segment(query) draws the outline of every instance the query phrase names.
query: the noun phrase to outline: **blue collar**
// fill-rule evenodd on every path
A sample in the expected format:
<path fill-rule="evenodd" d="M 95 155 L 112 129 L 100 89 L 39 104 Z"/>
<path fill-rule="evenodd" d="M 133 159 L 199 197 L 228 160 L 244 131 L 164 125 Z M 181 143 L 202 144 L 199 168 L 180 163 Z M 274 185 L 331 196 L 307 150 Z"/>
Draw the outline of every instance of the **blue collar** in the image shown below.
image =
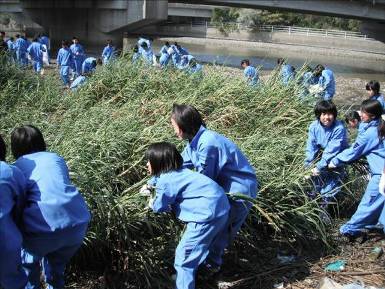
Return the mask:
<path fill-rule="evenodd" d="M 203 132 L 207 130 L 204 126 L 201 125 L 201 126 L 196 134 L 191 141 L 192 142 L 189 142 L 190 147 L 196 147 L 200 137 L 201 136 Z"/>
<path fill-rule="evenodd" d="M 379 120 L 373 120 L 367 123 L 362 122 L 362 127 L 360 128 L 364 131 L 365 131 L 370 127 L 374 127 L 378 126 L 379 122 Z"/>

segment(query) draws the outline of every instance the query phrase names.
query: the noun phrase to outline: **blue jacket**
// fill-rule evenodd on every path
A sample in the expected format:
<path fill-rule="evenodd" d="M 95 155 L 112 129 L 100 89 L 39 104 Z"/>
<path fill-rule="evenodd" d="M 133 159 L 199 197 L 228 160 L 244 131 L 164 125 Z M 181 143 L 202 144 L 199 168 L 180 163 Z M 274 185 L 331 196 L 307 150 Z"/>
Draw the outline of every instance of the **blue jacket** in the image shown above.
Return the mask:
<path fill-rule="evenodd" d="M 61 67 L 62 66 L 72 66 L 73 64 L 73 56 L 69 48 L 61 48 L 58 53 L 57 58 L 57 65 Z"/>
<path fill-rule="evenodd" d="M 21 37 L 19 38 L 17 38 L 15 42 L 15 49 L 18 51 L 23 52 L 27 52 L 28 44 L 28 42 L 24 39 Z"/>
<path fill-rule="evenodd" d="M 96 58 L 92 57 L 89 57 L 85 59 L 82 64 L 82 73 L 87 73 L 92 72 L 97 68 L 93 67 L 93 62 L 96 61 Z"/>
<path fill-rule="evenodd" d="M 83 198 L 75 186 L 71 183 L 67 166 L 63 158 L 55 153 L 44 151 L 25 155 L 17 159 L 15 164 L 22 172 L 27 180 L 27 189 L 28 193 L 26 202 L 28 204 L 23 213 L 23 229 L 25 233 L 48 233 L 75 226 L 88 223 L 90 219 L 90 214 Z"/>
<path fill-rule="evenodd" d="M 182 154 L 184 161 L 184 166 L 188 168 L 195 169 L 199 172 L 209 177 L 220 185 L 224 189 L 226 193 L 239 193 L 255 198 L 257 191 L 257 178 L 254 170 L 244 155 L 235 144 L 225 137 L 213 131 L 207 129 L 202 126 L 192 140 L 186 146 Z"/>
<path fill-rule="evenodd" d="M 115 47 L 107 45 L 103 50 L 102 55 L 102 57 L 104 61 L 104 63 L 106 63 L 114 57 L 115 49 Z"/>
<path fill-rule="evenodd" d="M 32 60 L 37 61 L 42 61 L 43 59 L 43 51 L 45 51 L 45 50 L 42 44 L 38 42 L 34 42 L 28 47 L 27 51 L 31 57 Z"/>
<path fill-rule="evenodd" d="M 187 71 L 187 73 L 192 74 L 198 73 L 202 72 L 203 67 L 202 65 L 197 63 L 195 66 L 188 66 Z"/>
<path fill-rule="evenodd" d="M 70 49 L 73 55 L 75 61 L 76 60 L 83 60 L 85 56 L 85 52 L 82 45 L 78 43 L 79 44 L 72 44 L 70 47 Z"/>
<path fill-rule="evenodd" d="M 13 51 L 15 50 L 15 43 L 10 39 L 9 38 L 6 42 L 8 47 L 8 51 L 12 52 Z"/>
<path fill-rule="evenodd" d="M 42 36 L 39 38 L 39 42 L 47 47 L 47 49 L 50 49 L 50 42 L 48 37 L 46 36 Z"/>
<path fill-rule="evenodd" d="M 331 161 L 331 163 L 338 167 L 345 163 L 353 162 L 364 156 L 366 157 L 369 165 L 370 170 L 372 175 L 380 175 L 383 171 L 385 163 L 385 150 L 383 140 L 379 139 L 378 134 L 378 130 L 379 120 L 373 120 L 368 123 L 362 123 L 358 132 L 358 135 L 355 141 L 351 146 L 340 153 L 334 157 Z"/>
<path fill-rule="evenodd" d="M 167 212 L 173 210 L 178 218 L 185 222 L 194 222 L 198 223 L 209 222 L 228 213 L 230 207 L 227 196 L 221 187 L 215 182 L 209 178 L 203 175 L 188 169 L 183 169 L 166 173 L 152 179 L 148 182 L 156 188 L 156 194 L 152 208 L 156 212 Z"/>
<path fill-rule="evenodd" d="M 374 100 L 376 100 L 380 102 L 380 103 L 383 108 L 383 112 L 385 112 L 385 100 L 383 95 L 381 94 L 376 94 L 378 95 L 374 95 L 369 99 Z"/>
<path fill-rule="evenodd" d="M 5 232 L 8 238 L 12 239 L 14 236 L 8 232 L 9 227 L 14 227 L 21 219 L 21 215 L 25 201 L 26 185 L 26 180 L 22 172 L 16 167 L 8 164 L 2 161 L 0 161 L 0 231 L 0 236 Z M 4 243 L 0 242 L 0 246 Z"/>
<path fill-rule="evenodd" d="M 244 70 L 244 75 L 246 78 L 249 85 L 256 85 L 259 79 L 258 73 L 256 69 L 252 66 L 247 66 Z"/>
<path fill-rule="evenodd" d="M 294 67 L 289 64 L 283 64 L 280 72 L 283 84 L 288 84 L 295 76 Z"/>
<path fill-rule="evenodd" d="M 77 77 L 71 84 L 70 89 L 74 91 L 81 87 L 83 85 L 84 85 L 87 79 L 86 76 L 81 75 Z"/>
<path fill-rule="evenodd" d="M 330 69 L 326 68 L 322 71 L 322 74 L 320 78 L 319 79 L 318 83 L 324 90 L 322 94 L 322 95 L 325 100 L 329 100 L 334 96 L 335 92 L 335 80 L 333 72 Z"/>
<path fill-rule="evenodd" d="M 146 62 L 146 63 L 151 64 L 153 63 L 153 51 L 151 49 L 147 48 L 145 51 L 145 49 L 141 49 L 141 54 L 143 58 Z"/>
<path fill-rule="evenodd" d="M 148 48 L 151 49 L 151 41 L 148 39 L 143 38 L 139 38 L 138 42 L 137 43 L 139 50 L 144 48 L 141 47 L 142 43 L 146 42 L 144 43 L 146 43 Z"/>
<path fill-rule="evenodd" d="M 166 67 L 168 64 L 170 59 L 170 55 L 166 52 L 167 53 L 162 53 L 159 60 L 159 63 L 161 67 Z"/>
<path fill-rule="evenodd" d="M 316 166 L 319 170 L 326 169 L 331 159 L 337 155 L 340 152 L 349 146 L 348 139 L 348 133 L 342 121 L 335 120 L 332 126 L 327 128 L 322 125 L 319 120 L 314 120 L 311 124 L 309 128 L 307 144 L 306 150 L 306 154 L 305 165 L 308 166 L 314 161 L 320 151 L 323 150 L 321 158 L 317 163 Z"/>
<path fill-rule="evenodd" d="M 303 74 L 302 81 L 302 85 L 305 87 L 309 87 L 311 85 L 317 84 L 318 82 L 318 78 L 314 76 L 312 72 L 308 71 Z"/>
<path fill-rule="evenodd" d="M 168 54 L 168 50 L 170 46 L 163 45 L 160 50 L 159 53 L 159 54 L 163 55 L 161 54 Z"/>

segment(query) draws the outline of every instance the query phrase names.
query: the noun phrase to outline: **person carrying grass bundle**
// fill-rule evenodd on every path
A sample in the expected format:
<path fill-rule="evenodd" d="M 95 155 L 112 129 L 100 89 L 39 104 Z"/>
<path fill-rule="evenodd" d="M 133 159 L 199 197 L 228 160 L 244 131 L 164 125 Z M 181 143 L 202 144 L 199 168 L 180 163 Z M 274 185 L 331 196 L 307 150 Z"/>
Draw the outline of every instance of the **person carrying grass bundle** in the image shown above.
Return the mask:
<path fill-rule="evenodd" d="M 344 150 L 331 159 L 328 166 L 330 169 L 334 169 L 357 160 L 362 157 L 366 157 L 368 163 L 371 176 L 365 192 L 357 209 L 349 221 L 340 227 L 340 233 L 351 238 L 362 234 L 368 228 L 375 226 L 379 223 L 385 226 L 385 213 L 381 214 L 384 208 L 385 198 L 379 191 L 380 178 L 384 169 L 385 161 L 385 148 L 383 143 L 385 135 L 385 124 L 381 117 L 383 111 L 380 103 L 376 100 L 364 100 L 361 105 L 361 118 L 362 124 L 359 130 L 358 135 L 354 143 L 348 148 Z"/>
<path fill-rule="evenodd" d="M 285 59 L 281 58 L 278 58 L 277 61 L 278 69 L 280 70 L 280 74 L 281 80 L 284 85 L 288 85 L 290 81 L 294 79 L 295 77 L 295 68 L 291 65 L 286 63 Z"/>
<path fill-rule="evenodd" d="M 244 75 L 246 79 L 246 82 L 251 86 L 255 86 L 257 85 L 259 80 L 259 76 L 257 71 L 256 68 L 250 65 L 250 61 L 247 59 L 245 59 L 241 61 L 241 67 L 244 68 Z"/>
<path fill-rule="evenodd" d="M 339 192 L 339 188 L 342 184 L 341 179 L 344 175 L 344 168 L 329 170 L 327 165 L 333 157 L 349 146 L 347 131 L 342 121 L 337 120 L 337 109 L 334 103 L 330 101 L 319 101 L 316 105 L 314 109 L 316 120 L 311 123 L 309 127 L 306 151 L 305 167 L 315 166 L 312 170 L 312 175 L 311 179 L 314 186 L 314 191 L 309 194 L 314 197 L 320 193 L 325 206 Z"/>
<path fill-rule="evenodd" d="M 21 170 L 27 181 L 27 187 L 26 206 L 22 215 L 22 231 L 23 237 L 22 264 L 28 277 L 28 282 L 26 288 L 40 288 L 40 267 L 42 263 L 47 289 L 64 288 L 64 274 L 65 266 L 80 247 L 85 236 L 90 218 L 90 214 L 83 198 L 75 186 L 71 183 L 67 166 L 63 158 L 55 153 L 46 151 L 46 145 L 42 133 L 35 126 L 27 125 L 14 129 L 11 136 L 11 151 L 16 160 L 14 165 Z"/>
<path fill-rule="evenodd" d="M 172 210 L 180 220 L 186 223 L 185 231 L 176 249 L 174 266 L 177 273 L 176 278 L 176 289 L 195 289 L 195 277 L 199 265 L 203 263 L 208 255 L 210 250 L 221 231 L 225 229 L 227 223 L 230 206 L 224 191 L 218 184 L 209 178 L 203 175 L 185 168 L 183 168 L 183 158 L 173 144 L 162 142 L 151 144 L 146 152 L 147 166 L 149 173 L 153 176 L 149 182 L 150 186 L 155 188 L 156 193 L 154 198 L 150 198 L 149 207 L 155 212 L 168 212 Z M 146 185 L 144 191 L 148 190 Z"/>
<path fill-rule="evenodd" d="M 194 170 L 209 177 L 218 183 L 230 197 L 230 203 L 231 207 L 230 212 L 229 221 L 225 229 L 223 229 L 211 248 L 205 263 L 206 268 L 213 272 L 219 271 L 222 264 L 222 258 L 224 251 L 236 236 L 242 225 L 245 221 L 252 205 L 251 201 L 256 198 L 258 185 L 255 171 L 241 151 L 234 143 L 225 137 L 213 131 L 207 129 L 198 110 L 192 106 L 175 104 L 174 103 L 171 118 L 171 123 L 178 138 L 189 141 L 188 142 L 182 154 L 184 163 L 183 166 Z"/>
<path fill-rule="evenodd" d="M 22 172 L 15 166 L 9 165 L 5 162 L 6 152 L 6 144 L 0 135 L 0 287 L 7 289 L 23 289 L 27 282 L 27 277 L 21 265 L 21 257 L 22 235 L 18 226 L 22 205 L 26 190 L 26 180 Z"/>
<path fill-rule="evenodd" d="M 315 67 L 314 72 L 313 71 L 314 76 L 318 78 L 318 83 L 317 85 L 319 89 L 317 94 L 324 100 L 332 100 L 333 97 L 335 93 L 336 88 L 335 85 L 335 79 L 334 74 L 331 69 L 327 68 L 320 64 L 319 64 Z"/>

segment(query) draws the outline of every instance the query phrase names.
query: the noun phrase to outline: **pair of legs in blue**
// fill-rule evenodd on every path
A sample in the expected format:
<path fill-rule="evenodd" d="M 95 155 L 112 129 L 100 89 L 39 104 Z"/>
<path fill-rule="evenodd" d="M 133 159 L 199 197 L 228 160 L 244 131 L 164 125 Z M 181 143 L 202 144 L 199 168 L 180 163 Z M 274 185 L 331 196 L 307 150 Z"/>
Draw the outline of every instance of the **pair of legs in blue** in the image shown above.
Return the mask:
<path fill-rule="evenodd" d="M 87 224 L 86 224 L 52 233 L 48 233 L 44 235 L 34 236 L 27 236 L 24 240 L 22 252 L 22 265 L 27 275 L 28 281 L 25 289 L 41 289 L 40 282 L 41 268 L 44 274 L 47 289 L 64 289 L 64 276 L 65 266 L 80 247 L 83 241 L 87 228 Z"/>

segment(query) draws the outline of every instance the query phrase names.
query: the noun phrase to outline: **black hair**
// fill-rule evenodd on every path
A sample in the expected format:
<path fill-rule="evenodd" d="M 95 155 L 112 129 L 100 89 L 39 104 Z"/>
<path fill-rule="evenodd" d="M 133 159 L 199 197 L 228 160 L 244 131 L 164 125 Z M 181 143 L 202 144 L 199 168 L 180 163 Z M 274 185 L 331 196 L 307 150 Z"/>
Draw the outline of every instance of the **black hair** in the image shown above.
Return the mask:
<path fill-rule="evenodd" d="M 277 64 L 280 65 L 284 64 L 285 63 L 285 59 L 283 58 L 278 58 L 277 60 Z"/>
<path fill-rule="evenodd" d="M 37 37 L 36 36 L 33 40 L 33 42 L 39 42 L 39 38 Z"/>
<path fill-rule="evenodd" d="M 148 47 L 147 43 L 146 42 L 142 42 L 140 46 L 145 49 Z"/>
<path fill-rule="evenodd" d="M 151 166 L 152 171 L 152 175 L 158 176 L 163 173 L 166 173 L 172 171 L 181 169 L 183 164 L 183 159 L 181 155 L 176 148 L 176 146 L 170 143 L 166 142 L 157 142 L 159 143 L 154 143 L 149 146 L 146 152 L 146 158 L 149 162 Z"/>
<path fill-rule="evenodd" d="M 165 44 L 168 48 L 170 45 L 171 44 L 167 41 L 166 40 Z"/>
<path fill-rule="evenodd" d="M 241 67 L 244 63 L 245 64 L 248 66 L 250 65 L 250 63 L 249 59 L 243 59 L 241 62 Z"/>
<path fill-rule="evenodd" d="M 95 69 L 96 65 L 102 65 L 103 63 L 101 58 L 98 58 L 96 61 L 96 63 L 94 67 Z"/>
<path fill-rule="evenodd" d="M 361 111 L 367 113 L 370 117 L 371 115 L 372 119 L 379 120 L 378 131 L 379 138 L 383 139 L 385 136 L 385 124 L 382 118 L 383 110 L 383 108 L 380 102 L 376 100 L 369 99 L 362 101 L 361 107 Z"/>
<path fill-rule="evenodd" d="M 67 40 L 63 40 L 62 42 L 62 46 L 68 47 L 69 45 L 68 41 Z"/>
<path fill-rule="evenodd" d="M 332 101 L 322 100 L 317 103 L 314 108 L 314 113 L 317 119 L 319 120 L 322 113 L 329 113 L 333 114 L 335 119 L 337 118 L 337 110 L 336 106 Z"/>
<path fill-rule="evenodd" d="M 20 34 L 16 34 L 15 36 L 16 38 L 20 38 L 22 36 Z"/>
<path fill-rule="evenodd" d="M 192 67 L 195 67 L 197 64 L 197 62 L 195 58 L 191 58 L 189 61 L 189 65 Z"/>
<path fill-rule="evenodd" d="M 112 44 L 112 40 L 110 39 L 109 39 L 105 42 L 108 44 Z"/>
<path fill-rule="evenodd" d="M 323 65 L 319 64 L 314 68 L 313 73 L 314 75 L 318 77 L 321 76 L 322 72 L 325 68 Z"/>
<path fill-rule="evenodd" d="M 352 111 L 348 112 L 345 116 L 345 121 L 348 125 L 349 123 L 349 121 L 358 120 L 356 121 L 361 121 L 361 119 L 359 113 L 356 111 Z"/>
<path fill-rule="evenodd" d="M 14 37 L 12 37 L 8 38 L 12 41 L 14 41 Z"/>
<path fill-rule="evenodd" d="M 378 81 L 372 80 L 366 84 L 366 89 L 367 91 L 371 90 L 375 93 L 373 94 L 376 95 L 380 93 L 380 83 Z"/>
<path fill-rule="evenodd" d="M 0 34 L 1 35 L 5 35 L 6 34 L 5 31 L 1 31 Z"/>
<path fill-rule="evenodd" d="M 30 125 L 26 125 L 21 127 L 13 129 L 11 136 L 11 150 L 13 155 L 16 159 L 24 155 L 37 152 L 44 151 L 46 150 L 46 144 L 44 140 L 43 136 L 41 132 L 37 127 Z"/>
<path fill-rule="evenodd" d="M 74 36 L 72 39 L 73 40 L 80 40 L 78 38 Z"/>
<path fill-rule="evenodd" d="M 133 52 L 136 53 L 139 51 L 138 46 L 139 45 L 134 45 L 133 48 Z"/>
<path fill-rule="evenodd" d="M 6 155 L 6 145 L 4 141 L 4 140 L 0 134 L 0 161 L 5 161 Z"/>
<path fill-rule="evenodd" d="M 201 126 L 206 126 L 198 110 L 194 107 L 189 105 L 179 104 L 174 103 L 172 111 L 172 117 L 183 133 L 183 138 L 191 141 L 199 130 Z"/>

